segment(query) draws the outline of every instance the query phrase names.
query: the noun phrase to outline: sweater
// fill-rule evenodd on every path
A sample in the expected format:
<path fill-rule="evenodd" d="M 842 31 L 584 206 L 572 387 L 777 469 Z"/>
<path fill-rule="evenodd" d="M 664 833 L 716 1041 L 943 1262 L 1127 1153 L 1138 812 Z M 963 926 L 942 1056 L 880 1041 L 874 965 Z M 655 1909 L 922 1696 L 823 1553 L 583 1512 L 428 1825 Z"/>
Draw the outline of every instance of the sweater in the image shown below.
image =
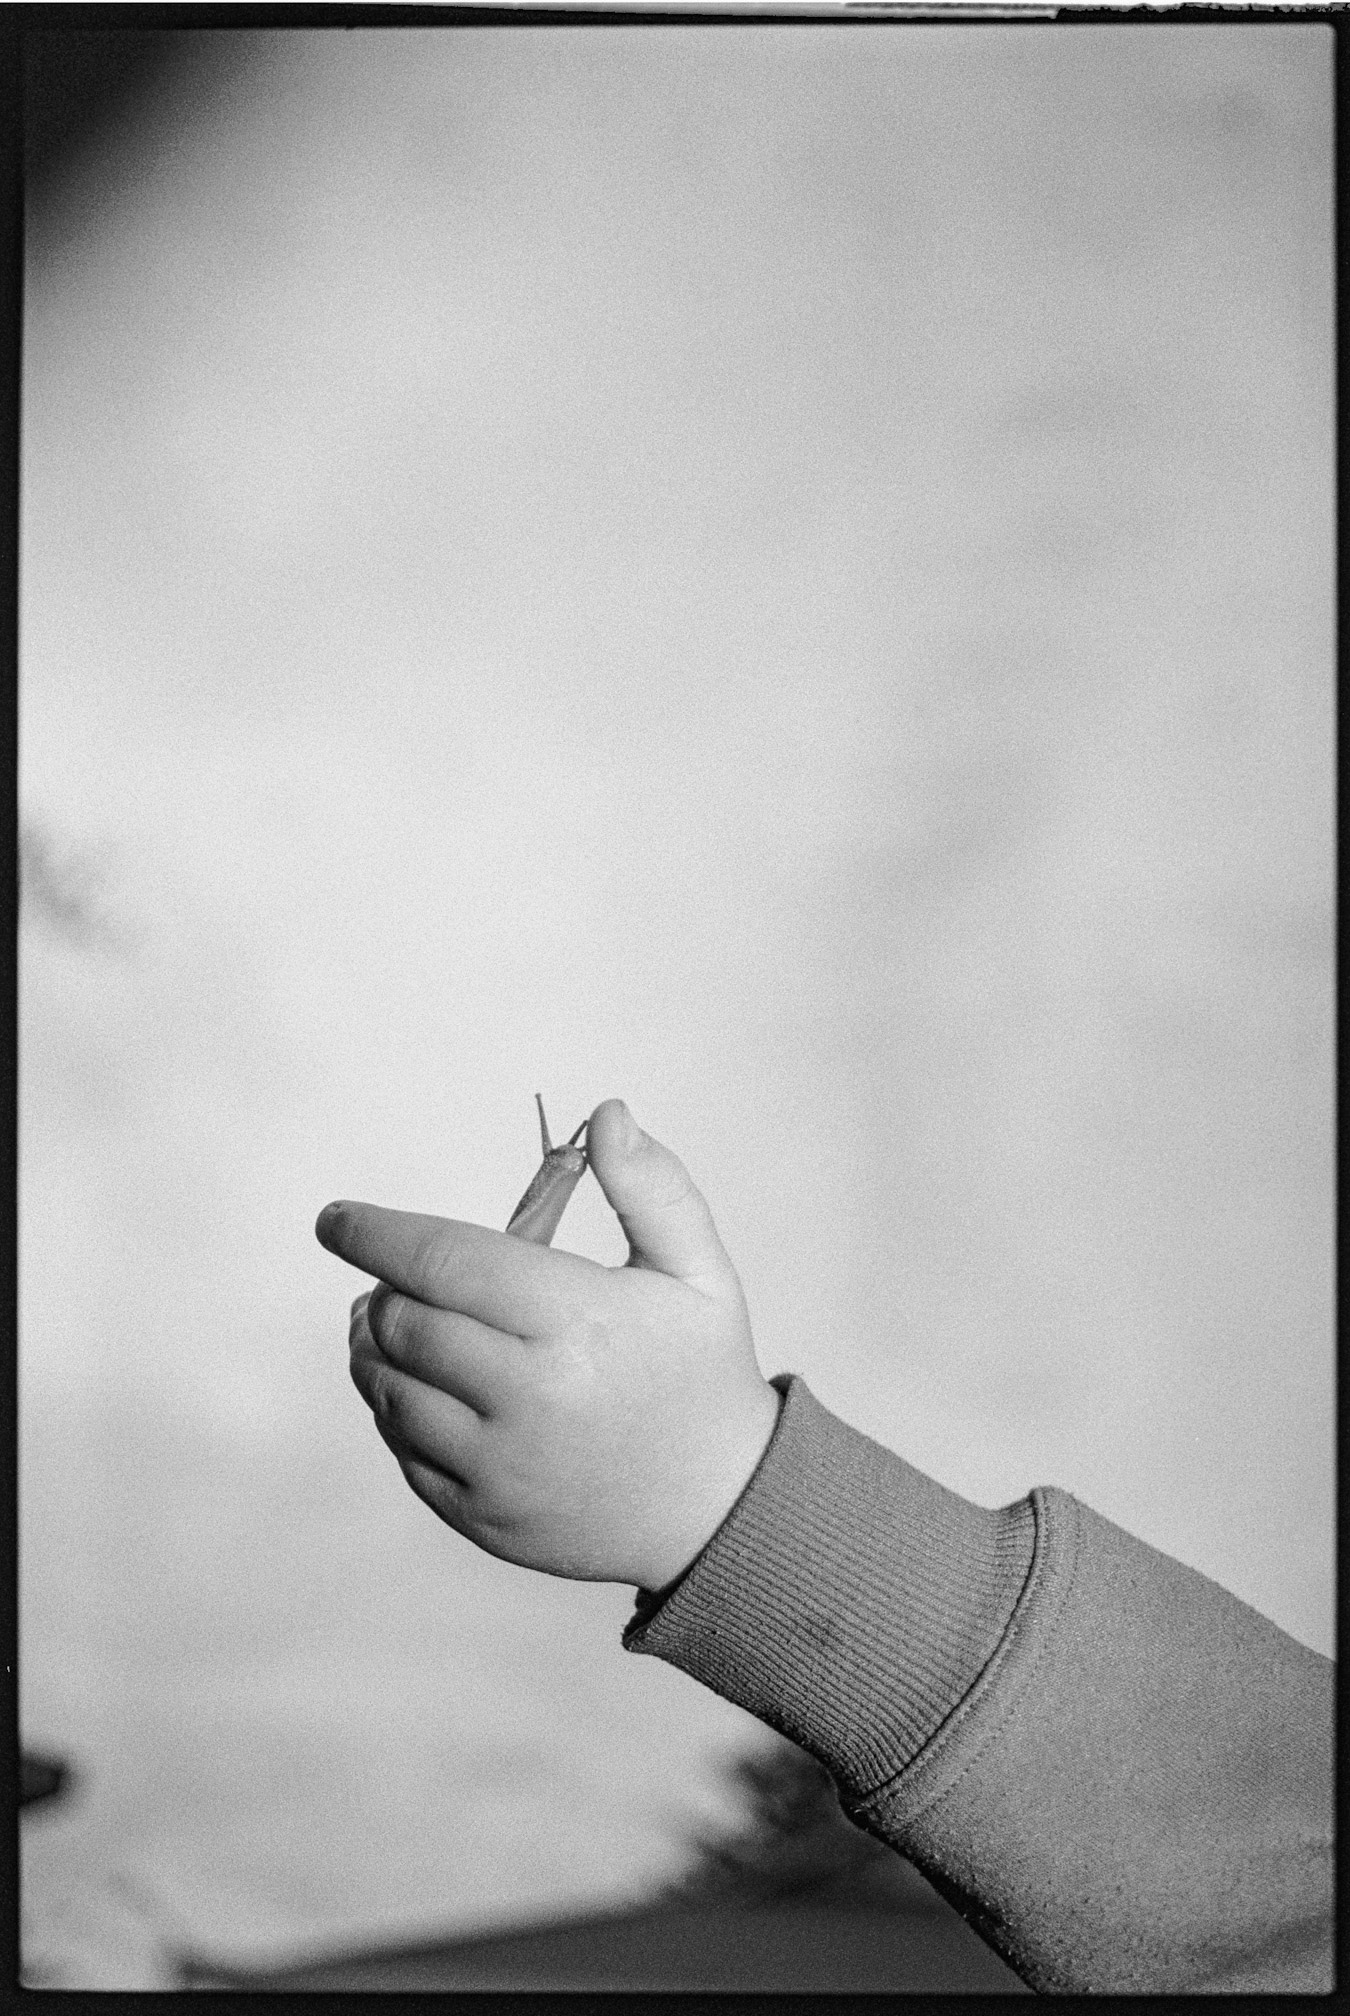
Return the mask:
<path fill-rule="evenodd" d="M 828 1412 L 796 1376 L 782 1376 L 779 1422 L 753 1478 L 715 1535 L 675 1585 L 639 1599 L 622 1641 L 629 1651 L 662 1657 L 806 1748 L 832 1773 L 848 1817 L 913 1862 L 1027 1984 L 1043 1992 L 1328 1992 L 1332 1986 L 1333 1666 L 1202 1574 L 1149 1547 L 1060 1489 L 1041 1489 L 999 1511 L 974 1506 Z"/>

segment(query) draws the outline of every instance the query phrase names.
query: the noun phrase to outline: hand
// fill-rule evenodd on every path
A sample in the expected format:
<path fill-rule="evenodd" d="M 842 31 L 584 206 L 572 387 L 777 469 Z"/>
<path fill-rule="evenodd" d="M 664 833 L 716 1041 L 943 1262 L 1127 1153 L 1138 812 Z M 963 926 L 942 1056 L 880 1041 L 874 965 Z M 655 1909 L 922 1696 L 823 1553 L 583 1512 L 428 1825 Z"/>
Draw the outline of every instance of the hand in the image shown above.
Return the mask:
<path fill-rule="evenodd" d="M 742 1289 L 705 1204 L 678 1158 L 638 1129 L 621 1100 L 608 1100 L 595 1109 L 586 1130 L 589 1161 L 630 1242 L 629 1261 L 615 1269 L 472 1224 L 351 1203 L 329 1204 L 315 1230 L 324 1247 L 378 1280 L 352 1307 L 351 1375 L 412 1489 L 450 1526 L 492 1554 L 551 1574 L 661 1589 L 678 1577 L 708 1542 L 750 1479 L 772 1435 L 780 1402 L 757 1366 Z"/>

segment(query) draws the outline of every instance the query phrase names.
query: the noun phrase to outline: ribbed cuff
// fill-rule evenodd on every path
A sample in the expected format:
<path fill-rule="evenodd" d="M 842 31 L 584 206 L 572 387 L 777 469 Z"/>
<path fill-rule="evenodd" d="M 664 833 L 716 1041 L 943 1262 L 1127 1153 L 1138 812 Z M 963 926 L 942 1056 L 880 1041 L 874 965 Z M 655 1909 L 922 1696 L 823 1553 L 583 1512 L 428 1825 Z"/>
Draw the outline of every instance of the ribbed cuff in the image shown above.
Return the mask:
<path fill-rule="evenodd" d="M 1029 1499 L 995 1512 L 965 1501 L 824 1409 L 798 1377 L 787 1375 L 772 1382 L 785 1397 L 775 1433 L 746 1491 L 686 1575 L 660 1598 L 642 1598 L 623 1636 L 626 1650 L 662 1657 L 817 1755 L 850 1795 L 863 1798 L 893 1777 L 918 1753 L 974 1684 L 999 1643 L 1031 1567 L 1036 1518 Z"/>

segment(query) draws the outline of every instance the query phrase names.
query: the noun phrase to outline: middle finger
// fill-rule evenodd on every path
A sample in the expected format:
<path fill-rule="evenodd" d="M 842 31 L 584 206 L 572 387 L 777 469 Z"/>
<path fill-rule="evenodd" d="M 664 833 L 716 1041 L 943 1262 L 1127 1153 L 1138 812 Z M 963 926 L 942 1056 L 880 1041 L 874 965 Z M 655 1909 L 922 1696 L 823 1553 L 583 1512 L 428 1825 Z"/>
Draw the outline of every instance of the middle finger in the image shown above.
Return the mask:
<path fill-rule="evenodd" d="M 517 1384 L 524 1369 L 525 1347 L 520 1339 L 455 1312 L 435 1308 L 379 1282 L 353 1326 L 353 1338 L 363 1322 L 385 1359 L 414 1377 L 454 1397 L 484 1416 L 497 1412 Z"/>

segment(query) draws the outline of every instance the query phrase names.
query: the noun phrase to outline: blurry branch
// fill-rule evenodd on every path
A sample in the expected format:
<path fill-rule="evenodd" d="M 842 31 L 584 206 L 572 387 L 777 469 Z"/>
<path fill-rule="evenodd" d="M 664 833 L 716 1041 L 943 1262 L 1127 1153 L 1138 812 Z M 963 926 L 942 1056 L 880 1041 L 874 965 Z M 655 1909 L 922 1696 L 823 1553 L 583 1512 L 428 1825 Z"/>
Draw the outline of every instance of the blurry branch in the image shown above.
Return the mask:
<path fill-rule="evenodd" d="M 72 1783 L 72 1773 L 67 1761 L 53 1755 L 24 1750 L 20 1757 L 19 1805 L 21 1809 L 56 1800 L 69 1794 Z"/>
<path fill-rule="evenodd" d="M 19 841 L 21 920 L 39 922 L 67 943 L 84 950 L 121 955 L 129 949 L 125 938 L 110 919 L 101 900 L 108 877 L 97 855 L 86 849 L 61 849 L 41 822 L 31 818 L 21 821 Z"/>
<path fill-rule="evenodd" d="M 737 1759 L 732 1772 L 742 1805 L 742 1823 L 725 1833 L 696 1837 L 691 1843 L 696 1858 L 692 1871 L 667 1894 L 671 1900 L 689 1903 L 716 1900 L 754 1906 L 789 1900 L 862 1902 L 866 1894 L 893 1889 L 899 1859 L 892 1850 L 854 1826 L 843 1813 L 833 1781 L 823 1767 L 806 1752 L 784 1740 L 772 1750 Z"/>

